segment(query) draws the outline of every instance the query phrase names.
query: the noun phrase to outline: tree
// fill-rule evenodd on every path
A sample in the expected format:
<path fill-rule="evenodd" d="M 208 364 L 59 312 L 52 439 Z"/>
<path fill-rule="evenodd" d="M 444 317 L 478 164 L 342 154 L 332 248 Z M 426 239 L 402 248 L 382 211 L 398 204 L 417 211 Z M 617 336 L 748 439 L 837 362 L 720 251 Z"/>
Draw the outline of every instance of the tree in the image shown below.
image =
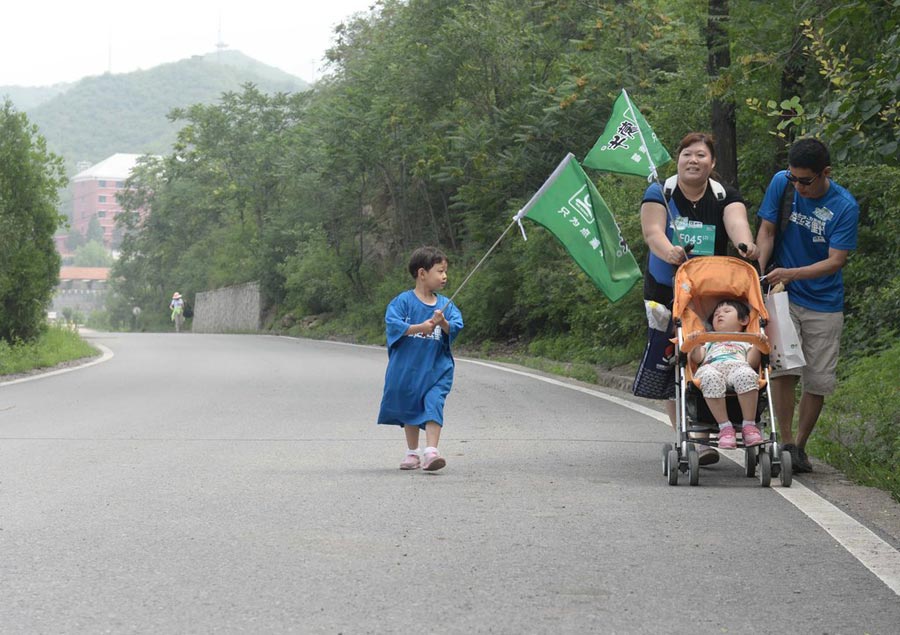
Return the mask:
<path fill-rule="evenodd" d="M 819 73 L 828 83 L 816 106 L 809 108 L 810 132 L 829 139 L 833 160 L 839 162 L 854 160 L 874 165 L 883 163 L 895 166 L 900 165 L 899 139 L 900 135 L 900 59 L 900 18 L 895 14 L 880 14 L 878 4 L 852 5 L 835 10 L 832 20 L 847 20 L 854 16 L 863 24 L 875 24 L 870 30 L 885 36 L 882 40 L 873 42 L 873 49 L 866 58 L 853 49 L 853 45 L 828 34 L 824 26 L 817 27 L 809 19 L 803 23 L 805 36 Z"/>
<path fill-rule="evenodd" d="M 186 121 L 171 155 L 162 159 L 143 158 L 119 195 L 124 212 L 117 217 L 117 229 L 122 233 L 121 256 L 114 266 L 115 292 L 146 307 L 162 306 L 166 294 L 177 288 L 184 294 L 259 279 L 268 301 L 276 304 L 283 294 L 283 279 L 279 266 L 295 247 L 294 227 L 301 222 L 295 182 L 304 180 L 303 166 L 297 168 L 298 119 L 302 114 L 305 95 L 265 95 L 249 84 L 241 93 L 225 93 L 217 105 L 199 105 L 172 111 L 170 118 Z"/>
<path fill-rule="evenodd" d="M 102 244 L 104 240 L 104 231 L 97 216 L 91 216 L 85 236 L 85 242 L 89 243 L 92 242 L 98 242 Z"/>
<path fill-rule="evenodd" d="M 76 229 L 72 228 L 66 238 L 66 246 L 72 253 L 87 242 L 84 235 Z"/>
<path fill-rule="evenodd" d="M 841 161 L 840 183 L 854 162 L 890 163 L 896 160 L 897 38 L 896 0 L 788 0 L 783 6 L 748 0 L 618 0 L 607 2 L 490 0 L 379 0 L 372 11 L 341 24 L 329 55 L 331 72 L 309 93 L 269 96 L 252 87 L 224 95 L 216 105 L 184 108 L 171 115 L 185 124 L 171 155 L 145 164 L 125 190 L 124 239 L 113 277 L 125 320 L 132 306 L 164 307 L 176 287 L 183 294 L 259 278 L 278 310 L 346 314 L 364 324 L 379 323 L 382 306 L 406 281 L 401 264 L 413 247 L 429 242 L 445 247 L 460 277 L 474 264 L 567 151 L 582 158 L 597 137 L 621 88 L 627 89 L 669 151 L 687 131 L 713 129 L 720 141 L 718 169 L 732 183 L 739 167 L 742 192 L 752 214 L 792 135 L 821 131 Z M 604 346 L 596 335 L 601 331 L 611 347 L 626 349 L 638 340 L 643 308 L 639 289 L 614 308 L 604 303 L 555 242 L 533 231 L 527 243 L 507 239 L 463 293 L 469 337 L 575 339 L 582 350 Z M 637 212 L 646 182 L 604 173 L 596 178 L 639 262 L 645 253 Z M 890 230 L 880 199 L 861 203 L 871 237 Z M 853 284 L 871 284 L 862 268 L 847 273 L 850 312 L 860 307 Z M 857 195 L 881 187 L 868 170 L 850 188 Z M 884 241 L 879 257 L 898 251 Z"/>
<path fill-rule="evenodd" d="M 90 241 L 76 249 L 74 256 L 74 265 L 84 267 L 107 267 L 111 266 L 113 262 L 113 258 L 101 242 L 95 241 Z"/>
<path fill-rule="evenodd" d="M 0 338 L 7 341 L 28 340 L 39 334 L 45 323 L 45 313 L 58 280 L 60 261 L 52 238 L 63 219 L 57 214 L 58 190 L 66 185 L 62 159 L 48 152 L 45 139 L 38 134 L 37 127 L 29 123 L 25 114 L 16 112 L 8 99 L 0 110 Z"/>
<path fill-rule="evenodd" d="M 851 163 L 899 165 L 900 110 L 897 106 L 900 95 L 900 15 L 896 1 L 870 2 L 859 0 L 796 0 L 788 15 L 805 16 L 784 21 L 784 11 L 772 10 L 756 2 L 735 3 L 744 10 L 733 22 L 747 25 L 739 35 L 737 44 L 745 53 L 736 55 L 744 71 L 745 100 L 751 112 L 769 117 L 768 131 L 751 120 L 745 121 L 746 127 L 771 134 L 774 142 L 774 170 L 785 167 L 788 146 L 794 138 L 804 135 L 818 136 L 827 142 L 835 165 Z M 753 20 L 765 21 L 769 25 L 780 25 L 781 35 L 766 30 Z M 758 134 L 747 138 L 763 147 Z M 754 152 L 752 143 L 744 147 L 745 154 Z"/>
<path fill-rule="evenodd" d="M 738 186 L 737 163 L 736 115 L 734 101 L 731 91 L 726 90 L 725 86 L 717 85 L 726 82 L 722 75 L 723 71 L 727 72 L 731 65 L 730 47 L 731 43 L 727 27 L 729 12 L 728 0 L 709 0 L 707 36 L 708 61 L 707 66 L 710 82 L 714 88 L 711 104 L 711 118 L 712 130 L 716 138 L 717 149 L 716 169 L 725 182 Z"/>

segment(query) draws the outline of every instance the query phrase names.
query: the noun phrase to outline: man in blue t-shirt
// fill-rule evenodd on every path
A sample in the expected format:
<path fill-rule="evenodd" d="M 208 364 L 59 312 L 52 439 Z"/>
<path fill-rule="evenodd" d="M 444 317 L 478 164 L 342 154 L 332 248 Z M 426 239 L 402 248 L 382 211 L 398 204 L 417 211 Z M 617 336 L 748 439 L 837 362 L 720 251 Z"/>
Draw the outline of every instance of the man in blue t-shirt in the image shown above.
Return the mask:
<path fill-rule="evenodd" d="M 855 199 L 847 190 L 831 180 L 830 156 L 827 147 L 817 139 L 806 138 L 795 141 L 788 154 L 789 169 L 774 175 L 758 212 L 760 224 L 756 242 L 760 252 L 759 263 L 770 284 L 784 283 L 789 296 L 791 317 L 800 336 L 806 367 L 772 372 L 774 408 L 784 449 L 792 454 L 793 472 L 810 472 L 812 468 L 805 451 L 805 445 L 817 422 L 826 396 L 834 391 L 840 339 L 842 331 L 844 290 L 841 270 L 846 263 L 850 251 L 856 248 L 859 208 Z M 781 201 L 789 181 L 796 187 L 787 224 L 780 223 Z M 796 440 L 792 432 L 796 383 L 802 375 L 802 387 Z M 783 228 L 777 242 L 778 227 Z"/>

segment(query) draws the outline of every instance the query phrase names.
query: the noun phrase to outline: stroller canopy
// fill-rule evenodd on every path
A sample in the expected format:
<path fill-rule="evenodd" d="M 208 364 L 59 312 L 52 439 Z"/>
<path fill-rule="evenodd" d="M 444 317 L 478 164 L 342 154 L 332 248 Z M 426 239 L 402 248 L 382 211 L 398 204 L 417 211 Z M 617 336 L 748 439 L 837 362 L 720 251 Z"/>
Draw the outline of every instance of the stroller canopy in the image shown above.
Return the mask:
<path fill-rule="evenodd" d="M 769 352 L 769 341 L 760 339 L 761 328 L 768 319 L 757 271 L 751 264 L 738 258 L 723 256 L 705 256 L 692 258 L 680 266 L 676 272 L 674 288 L 673 320 L 680 320 L 685 339 L 680 349 L 687 353 L 701 343 L 718 340 L 741 340 L 755 344 L 764 354 Z M 750 308 L 750 319 L 745 332 L 740 335 L 710 332 L 707 328 L 708 320 L 719 301 L 737 298 Z"/>

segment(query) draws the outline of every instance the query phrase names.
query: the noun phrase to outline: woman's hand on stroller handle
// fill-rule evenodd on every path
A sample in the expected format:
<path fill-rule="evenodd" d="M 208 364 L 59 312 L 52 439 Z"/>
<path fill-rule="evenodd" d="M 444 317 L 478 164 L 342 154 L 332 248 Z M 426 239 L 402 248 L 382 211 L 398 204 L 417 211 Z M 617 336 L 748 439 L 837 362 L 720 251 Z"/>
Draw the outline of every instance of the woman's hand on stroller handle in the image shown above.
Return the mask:
<path fill-rule="evenodd" d="M 665 255 L 665 261 L 669 264 L 677 266 L 684 262 L 688 259 L 688 255 L 693 248 L 693 244 L 688 244 L 684 246 L 678 245 L 671 245 L 668 251 Z"/>

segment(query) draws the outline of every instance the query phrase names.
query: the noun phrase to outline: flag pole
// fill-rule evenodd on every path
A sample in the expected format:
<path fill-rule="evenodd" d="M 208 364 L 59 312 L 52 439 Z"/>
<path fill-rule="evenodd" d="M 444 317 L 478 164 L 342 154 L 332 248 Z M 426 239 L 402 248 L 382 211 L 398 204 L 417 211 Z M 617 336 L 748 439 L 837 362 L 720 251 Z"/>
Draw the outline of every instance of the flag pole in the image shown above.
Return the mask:
<path fill-rule="evenodd" d="M 675 218 L 669 205 L 669 201 L 665 197 L 665 193 L 663 185 L 659 178 L 657 167 L 654 162 L 650 151 L 643 134 L 638 118 L 635 113 L 634 106 L 625 88 L 622 91 L 628 105 L 628 109 L 631 111 L 635 126 L 637 130 L 650 167 L 651 173 L 649 176 L 660 188 L 663 193 L 667 215 L 673 226 L 673 236 L 678 244 L 684 250 L 686 255 L 691 251 L 692 247 L 689 248 L 683 244 L 679 235 L 675 227 Z"/>
<path fill-rule="evenodd" d="M 651 172 L 650 177 L 662 188 L 658 175 L 658 171 L 646 142 L 637 116 L 635 112 L 634 106 L 625 88 L 623 88 L 622 91 L 628 105 L 628 109 L 631 111 L 635 126 L 637 128 L 641 143 L 647 157 Z"/>
<path fill-rule="evenodd" d="M 491 253 L 499 244 L 505 236 L 512 228 L 518 220 L 514 219 L 513 220 L 500 236 L 494 243 L 463 281 L 456 289 L 450 297 L 444 307 L 440 310 L 445 313 L 446 309 L 472 276 L 480 267 Z"/>
<path fill-rule="evenodd" d="M 528 203 L 519 210 L 510 224 L 466 277 L 453 293 L 444 307 L 441 311 L 443 312 L 451 303 L 456 296 L 472 276 L 480 267 L 491 253 L 495 249 L 510 230 L 518 223 L 522 229 L 523 239 L 525 236 L 524 228 L 522 228 L 521 219 L 525 216 L 535 201 L 539 200 L 541 196 L 549 186 L 548 184 L 562 171 L 569 160 L 575 156 L 569 153 L 557 167 L 551 175 L 531 198 Z"/>

